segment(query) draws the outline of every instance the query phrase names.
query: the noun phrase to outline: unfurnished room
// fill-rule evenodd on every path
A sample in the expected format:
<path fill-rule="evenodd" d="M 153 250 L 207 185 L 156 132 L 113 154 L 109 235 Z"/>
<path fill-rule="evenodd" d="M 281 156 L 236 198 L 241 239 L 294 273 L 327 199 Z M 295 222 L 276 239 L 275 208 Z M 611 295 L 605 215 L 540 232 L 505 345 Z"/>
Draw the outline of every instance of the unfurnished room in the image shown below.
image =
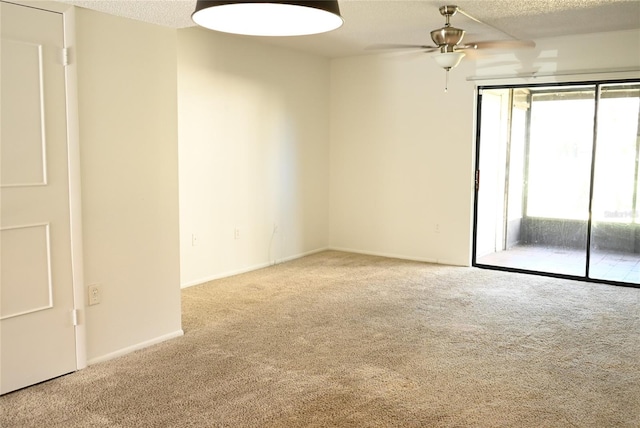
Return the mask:
<path fill-rule="evenodd" d="M 640 0 L 462 0 L 458 2 L 387 0 L 0 0 L 0 115 L 0 427 L 640 427 L 640 61 Z"/>

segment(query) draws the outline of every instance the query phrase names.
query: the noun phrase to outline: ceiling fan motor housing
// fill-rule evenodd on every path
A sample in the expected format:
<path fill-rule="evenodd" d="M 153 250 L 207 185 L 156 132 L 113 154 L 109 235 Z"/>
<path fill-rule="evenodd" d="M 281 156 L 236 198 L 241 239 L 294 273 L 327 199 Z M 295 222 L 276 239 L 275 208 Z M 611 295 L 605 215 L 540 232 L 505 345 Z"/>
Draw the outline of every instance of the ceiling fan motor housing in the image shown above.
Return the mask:
<path fill-rule="evenodd" d="M 431 31 L 431 37 L 434 43 L 440 48 L 441 52 L 453 52 L 456 45 L 458 45 L 462 40 L 465 34 L 464 30 L 449 26 L 446 26 L 439 29 Z"/>

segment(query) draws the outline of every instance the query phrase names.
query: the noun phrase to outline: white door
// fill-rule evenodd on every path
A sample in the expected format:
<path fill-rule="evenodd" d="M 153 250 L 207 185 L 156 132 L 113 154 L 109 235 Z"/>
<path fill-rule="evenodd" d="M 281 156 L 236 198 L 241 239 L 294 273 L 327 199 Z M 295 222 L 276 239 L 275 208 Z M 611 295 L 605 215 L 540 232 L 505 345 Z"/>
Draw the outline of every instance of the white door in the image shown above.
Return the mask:
<path fill-rule="evenodd" d="M 76 339 L 71 251 L 65 84 L 65 72 L 62 60 L 62 49 L 64 45 L 64 26 L 62 14 L 1 2 L 0 6 L 1 24 L 1 90 L 0 189 L 1 194 L 0 239 L 0 393 L 5 393 L 77 370 Z"/>

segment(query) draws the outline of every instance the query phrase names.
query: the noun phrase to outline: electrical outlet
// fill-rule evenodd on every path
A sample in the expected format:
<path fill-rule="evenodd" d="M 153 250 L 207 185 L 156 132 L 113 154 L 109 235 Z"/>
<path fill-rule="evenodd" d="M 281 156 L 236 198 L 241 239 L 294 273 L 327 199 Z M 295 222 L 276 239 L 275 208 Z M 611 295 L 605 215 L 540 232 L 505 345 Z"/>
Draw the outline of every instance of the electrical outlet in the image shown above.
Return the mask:
<path fill-rule="evenodd" d="M 101 287 L 98 283 L 93 285 L 88 286 L 88 302 L 90 306 L 93 305 L 99 304 L 101 301 Z"/>
<path fill-rule="evenodd" d="M 234 239 L 238 240 L 239 238 L 240 240 L 240 230 L 239 228 L 235 228 L 234 231 Z"/>
<path fill-rule="evenodd" d="M 192 234 L 192 246 L 197 246 L 199 242 L 199 240 L 196 234 Z"/>
<path fill-rule="evenodd" d="M 435 233 L 440 233 L 440 224 L 436 224 L 435 227 Z"/>

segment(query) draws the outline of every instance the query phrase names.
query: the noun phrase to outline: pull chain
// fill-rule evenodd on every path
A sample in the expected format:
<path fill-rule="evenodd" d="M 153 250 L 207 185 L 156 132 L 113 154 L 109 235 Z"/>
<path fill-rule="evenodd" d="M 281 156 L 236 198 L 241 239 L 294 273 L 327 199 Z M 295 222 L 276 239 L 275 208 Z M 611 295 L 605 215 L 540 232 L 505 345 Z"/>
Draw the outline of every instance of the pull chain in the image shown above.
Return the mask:
<path fill-rule="evenodd" d="M 448 91 L 448 82 L 449 72 L 450 68 L 446 68 L 445 71 L 445 87 L 444 92 L 447 93 Z"/>

